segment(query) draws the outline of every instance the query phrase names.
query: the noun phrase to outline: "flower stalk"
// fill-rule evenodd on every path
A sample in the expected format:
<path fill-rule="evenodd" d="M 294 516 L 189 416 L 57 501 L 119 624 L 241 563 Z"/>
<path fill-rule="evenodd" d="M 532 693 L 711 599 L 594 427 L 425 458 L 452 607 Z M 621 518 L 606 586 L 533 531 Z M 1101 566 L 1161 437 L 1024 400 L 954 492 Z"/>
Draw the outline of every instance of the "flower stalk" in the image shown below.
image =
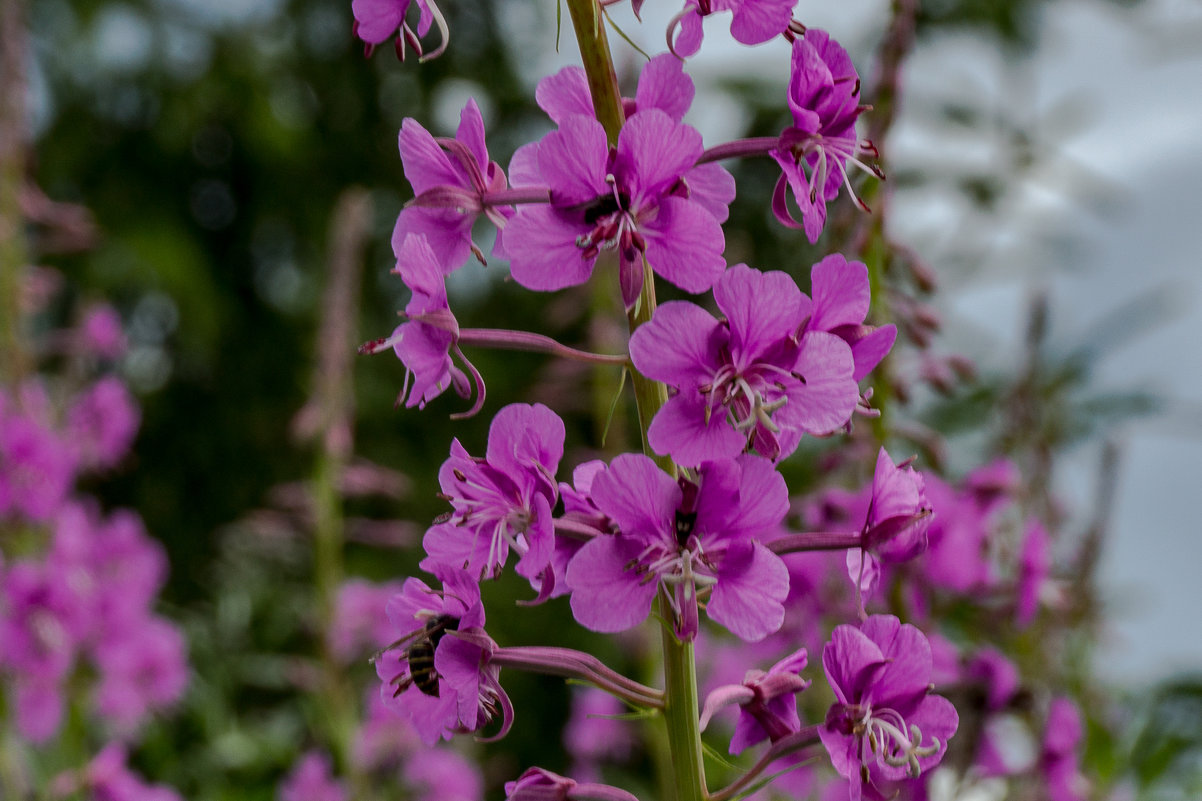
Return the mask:
<path fill-rule="evenodd" d="M 709 795 L 709 801 L 726 801 L 735 797 L 754 782 L 772 762 L 801 750 L 819 742 L 818 725 L 812 725 L 792 734 L 783 737 L 771 745 L 751 769 L 731 784 Z"/>
<path fill-rule="evenodd" d="M 572 649 L 557 647 L 509 647 L 497 648 L 490 656 L 490 663 L 498 666 L 524 670 L 530 672 L 576 679 L 587 682 L 636 707 L 663 709 L 664 703 L 662 692 L 641 684 L 612 670 L 594 656 Z"/>
<path fill-rule="evenodd" d="M 678 801 L 701 801 L 707 797 L 699 724 L 696 666 L 692 643 L 677 640 L 670 625 L 662 627 L 665 685 L 663 709 L 667 730 L 671 764 L 671 783 Z M 567 0 L 597 118 L 605 130 L 610 145 L 615 147 L 625 118 L 622 101 L 602 19 L 602 10 L 597 0 Z M 652 419 L 667 400 L 666 385 L 631 371 L 644 449 L 669 474 L 675 476 L 678 471 L 669 457 L 655 457 L 648 446 L 646 433 Z M 642 258 L 643 282 L 638 299 L 626 314 L 630 333 L 651 319 L 656 307 L 654 276 L 647 260 Z M 665 620 L 672 620 L 675 613 L 668 598 L 661 594 L 658 607 Z M 688 601 L 695 606 L 695 595 Z"/>

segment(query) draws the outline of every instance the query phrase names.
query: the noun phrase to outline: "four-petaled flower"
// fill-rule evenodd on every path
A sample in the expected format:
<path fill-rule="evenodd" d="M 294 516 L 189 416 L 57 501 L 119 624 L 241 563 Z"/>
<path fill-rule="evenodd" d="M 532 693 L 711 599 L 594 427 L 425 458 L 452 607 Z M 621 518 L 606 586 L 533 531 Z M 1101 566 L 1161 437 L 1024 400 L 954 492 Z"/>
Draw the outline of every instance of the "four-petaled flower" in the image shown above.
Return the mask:
<path fill-rule="evenodd" d="M 804 432 L 824 436 L 847 424 L 858 402 L 852 350 L 841 338 L 825 331 L 802 331 L 813 304 L 783 272 L 762 273 L 740 264 L 728 269 L 714 288 L 715 301 L 727 319 L 717 321 L 701 307 L 680 300 L 662 304 L 651 321 L 638 328 L 630 339 L 632 362 L 644 375 L 667 384 L 677 391 L 652 420 L 647 439 L 656 452 L 669 454 L 681 464 L 694 465 L 704 460 L 733 457 L 748 447 L 775 461 L 792 453 Z"/>
<path fill-rule="evenodd" d="M 512 706 L 498 680 L 499 668 L 489 664 L 489 656 L 495 646 L 484 631 L 485 616 L 477 583 L 467 572 L 441 568 L 442 592 L 435 591 L 417 578 L 407 579 L 400 593 L 389 600 L 386 611 L 395 630 L 403 635 L 374 659 L 378 676 L 384 681 L 381 692 L 386 704 L 394 711 L 409 718 L 422 740 L 430 745 L 457 732 L 478 731 L 500 715 L 502 722 L 498 737 L 507 732 L 513 720 Z"/>
<path fill-rule="evenodd" d="M 554 548 L 552 510 L 558 499 L 555 474 L 563 454 L 565 431 L 563 421 L 544 405 L 512 404 L 499 411 L 491 424 L 485 458 L 473 458 L 456 439 L 451 445 L 451 455 L 439 471 L 439 479 L 444 495 L 455 508 L 448 519 L 431 527 L 422 542 L 427 554 L 420 566 L 433 572 L 443 564 L 466 570 L 478 577 L 494 578 L 506 563 L 511 546 L 521 554 L 516 572 L 534 581 L 550 565 Z"/>
<path fill-rule="evenodd" d="M 959 722 L 954 706 L 943 697 L 931 694 L 932 651 L 924 635 L 916 627 L 902 623 L 895 616 L 870 616 L 859 628 L 849 625 L 837 625 L 823 651 L 823 667 L 836 699 L 818 732 L 837 772 L 849 781 L 851 801 L 858 801 L 866 791 L 873 797 L 878 797 L 880 783 L 914 778 L 939 763 Z"/>
<path fill-rule="evenodd" d="M 783 225 L 804 229 L 809 242 L 816 242 L 825 224 L 827 201 L 835 198 L 841 185 L 845 187 L 857 204 L 866 209 L 852 188 L 847 170 L 849 163 L 882 178 L 879 170 L 860 160 L 861 155 L 876 156 L 877 151 L 870 142 L 856 138 L 855 122 L 865 107 L 859 104 L 859 77 L 846 51 L 824 31 L 811 27 L 804 36 L 794 39 L 788 102 L 795 124 L 783 132 L 773 156 L 784 172 L 776 186 L 772 204 L 775 215 Z M 787 205 L 786 189 L 790 189 L 802 214 L 801 224 L 795 221 Z"/>
<path fill-rule="evenodd" d="M 653 598 L 662 590 L 674 608 L 676 634 L 687 641 L 697 633 L 697 595 L 708 590 L 707 615 L 746 641 L 757 641 L 780 627 L 785 613 L 782 603 L 788 591 L 788 572 L 782 560 L 758 541 L 761 536 L 775 532 L 788 509 L 787 490 L 783 479 L 766 460 L 751 455 L 705 463 L 696 472 L 696 480 L 675 480 L 640 453 L 616 456 L 606 471 L 596 476 L 591 485 L 593 503 L 617 525 L 617 534 L 596 536 L 569 563 L 566 578 L 572 591 L 571 606 L 576 619 L 592 631 L 615 632 L 631 628 L 646 618 Z"/>
<path fill-rule="evenodd" d="M 711 288 L 724 271 L 722 222 L 726 205 L 690 193 L 689 178 L 703 149 L 700 133 L 654 106 L 634 114 L 621 129 L 616 148 L 608 147 L 605 130 L 596 119 L 579 114 L 566 114 L 557 128 L 523 154 L 522 168 L 510 171 L 550 187 L 551 204 L 521 206 L 505 228 L 502 243 L 514 280 L 531 290 L 551 291 L 587 282 L 601 250 L 616 249 L 620 261 L 619 280 L 625 305 L 632 308 L 642 289 L 645 259 L 656 273 L 687 292 L 699 293 Z"/>

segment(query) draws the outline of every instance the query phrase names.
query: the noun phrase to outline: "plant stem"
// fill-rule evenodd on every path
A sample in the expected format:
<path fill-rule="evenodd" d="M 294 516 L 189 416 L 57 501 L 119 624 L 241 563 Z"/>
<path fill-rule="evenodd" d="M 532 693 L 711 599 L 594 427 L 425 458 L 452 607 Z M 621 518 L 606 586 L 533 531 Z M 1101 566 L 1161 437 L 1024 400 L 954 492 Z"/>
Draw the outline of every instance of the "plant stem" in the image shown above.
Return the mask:
<path fill-rule="evenodd" d="M 312 396 L 297 418 L 296 433 L 301 437 L 313 440 L 317 446 L 311 482 L 314 537 L 314 573 L 322 671 L 321 711 L 330 747 L 341 768 L 346 772 L 358 798 L 365 798 L 365 777 L 356 769 L 351 755 L 352 737 L 358 723 L 354 694 L 329 645 L 328 633 L 333 625 L 336 597 L 343 578 L 343 553 L 345 522 L 341 488 L 344 470 L 353 450 L 353 376 L 350 364 L 358 314 L 358 300 L 365 245 L 371 223 L 371 199 L 365 190 L 354 188 L 343 192 L 334 211 L 328 260 L 329 276 L 323 304 Z"/>
<path fill-rule="evenodd" d="M 25 97 L 26 91 L 25 73 L 26 41 L 21 0 L 0 0 L 0 382 L 14 387 L 28 368 L 22 339 L 21 283 L 28 259 L 23 227 L 24 222 L 20 204 L 20 193 L 25 171 L 24 152 L 26 137 Z"/>
<path fill-rule="evenodd" d="M 667 776 L 677 801 L 704 801 L 707 797 L 698 715 L 696 667 L 692 643 L 682 643 L 676 639 L 670 622 L 661 631 L 665 677 L 664 710 L 671 766 Z M 597 118 L 604 128 L 611 146 L 615 146 L 624 120 L 623 106 L 597 0 L 567 0 Z M 655 458 L 647 444 L 646 433 L 651 420 L 667 399 L 666 386 L 631 371 L 645 453 Z M 642 293 L 627 317 L 630 332 L 651 319 L 656 306 L 654 276 L 645 259 Z M 661 595 L 659 610 L 665 621 L 671 621 L 675 614 L 666 598 Z M 676 476 L 676 467 L 668 457 L 658 457 L 656 462 L 671 475 Z"/>
<path fill-rule="evenodd" d="M 615 146 L 625 119 L 621 96 L 602 18 L 602 12 L 597 0 L 566 0 L 569 9 L 597 118 L 605 130 L 610 145 Z"/>
<path fill-rule="evenodd" d="M 661 636 L 663 648 L 665 684 L 664 697 L 664 714 L 672 760 L 672 775 L 677 801 L 701 801 L 708 798 L 700 736 L 696 666 L 693 643 L 678 641 L 670 625 L 661 625 Z M 666 596 L 661 593 L 659 611 L 665 620 L 671 620 L 673 612 Z"/>

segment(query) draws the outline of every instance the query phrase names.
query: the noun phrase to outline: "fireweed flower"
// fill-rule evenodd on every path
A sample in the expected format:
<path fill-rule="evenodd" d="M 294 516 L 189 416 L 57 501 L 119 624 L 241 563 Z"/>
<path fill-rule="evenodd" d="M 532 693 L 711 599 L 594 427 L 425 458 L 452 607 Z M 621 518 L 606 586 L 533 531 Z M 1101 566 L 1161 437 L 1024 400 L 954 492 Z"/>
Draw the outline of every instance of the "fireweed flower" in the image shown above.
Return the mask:
<path fill-rule="evenodd" d="M 279 787 L 277 795 L 278 801 L 347 801 L 347 792 L 343 783 L 334 778 L 331 760 L 327 754 L 317 751 L 308 751 L 301 757 Z"/>
<path fill-rule="evenodd" d="M 117 378 L 110 376 L 101 379 L 75 399 L 68 413 L 67 428 L 71 439 L 78 451 L 81 464 L 88 467 L 105 468 L 113 466 L 127 453 L 137 431 L 140 420 L 139 410 L 124 384 Z"/>
<path fill-rule="evenodd" d="M 627 120 L 643 111 L 657 109 L 665 113 L 676 123 L 682 123 L 695 95 L 695 87 L 690 77 L 684 72 L 681 60 L 668 53 L 654 56 L 640 71 L 635 96 L 622 98 L 624 112 Z M 584 69 L 574 66 L 569 66 L 541 80 L 536 89 L 536 102 L 558 126 L 573 115 L 594 116 L 594 109 Z M 727 219 L 729 203 L 734 199 L 736 190 L 733 176 L 718 164 L 707 163 L 691 167 L 679 181 L 673 193 L 702 205 L 720 224 Z M 510 179 L 515 186 L 544 184 L 538 163 L 539 142 L 519 147 L 510 163 Z M 498 241 L 504 243 L 503 231 Z"/>
<path fill-rule="evenodd" d="M 594 118 L 570 113 L 532 149 L 524 151 L 522 172 L 550 187 L 551 204 L 520 206 L 503 233 L 502 243 L 514 280 L 534 291 L 551 291 L 587 282 L 601 250 L 617 249 L 620 261 L 619 278 L 625 305 L 632 308 L 642 288 L 644 257 L 658 275 L 688 292 L 699 293 L 710 289 L 725 269 L 723 232 L 714 205 L 725 211 L 725 204 L 689 195 L 687 179 L 702 151 L 701 134 L 656 107 L 635 113 L 622 128 L 616 148 L 610 149 L 603 126 Z"/>
<path fill-rule="evenodd" d="M 928 545 L 926 537 L 931 515 L 931 508 L 926 501 L 923 476 L 905 462 L 897 465 L 882 447 L 878 454 L 865 521 L 860 534 L 860 548 L 848 550 L 847 563 L 849 576 L 863 594 L 872 591 L 879 573 L 878 561 L 894 563 L 910 560 L 924 551 Z"/>
<path fill-rule="evenodd" d="M 738 704 L 740 708 L 739 718 L 729 748 L 730 754 L 738 754 L 747 748 L 765 740 L 775 742 L 785 735 L 800 731 L 801 725 L 796 706 L 796 693 L 806 690 L 810 682 L 801 678 L 800 673 L 807 665 L 807 649 L 801 648 L 778 662 L 767 671 L 749 670 L 741 684 L 721 686 L 707 696 L 700 718 L 700 724 L 703 730 L 715 712 L 727 705 Z"/>
<path fill-rule="evenodd" d="M 735 40 L 746 45 L 762 44 L 787 31 L 801 32 L 805 29 L 793 24 L 792 12 L 797 0 L 686 0 L 685 8 L 670 22 L 667 36 L 670 48 L 675 56 L 683 58 L 694 55 L 700 47 L 703 38 L 702 19 L 716 12 L 732 11 L 731 34 Z"/>
<path fill-rule="evenodd" d="M 651 321 L 639 327 L 630 339 L 630 353 L 635 366 L 646 376 L 665 383 L 676 392 L 655 416 L 647 434 L 655 452 L 671 454 L 678 463 L 693 465 L 707 459 L 731 458 L 749 447 L 775 461 L 791 454 L 804 432 L 824 436 L 847 424 L 859 399 L 851 348 L 837 336 L 824 331 L 802 332 L 812 304 L 785 272 L 762 272 L 737 264 L 722 276 L 714 288 L 715 301 L 727 319 L 715 320 L 707 311 L 689 302 L 676 301 L 660 305 Z"/>
<path fill-rule="evenodd" d="M 335 599 L 332 620 L 326 632 L 326 640 L 330 653 L 343 663 L 354 661 L 361 653 L 386 645 L 392 639 L 392 625 L 383 611 L 389 598 L 401 591 L 402 586 L 398 581 L 378 584 L 362 579 L 354 578 L 344 582 L 339 588 Z"/>
<path fill-rule="evenodd" d="M 494 646 L 483 630 L 485 617 L 477 582 L 464 571 L 442 569 L 443 591 L 435 591 L 417 578 L 406 579 L 401 592 L 389 601 L 386 612 L 401 638 L 375 658 L 377 674 L 384 683 L 381 692 L 387 706 L 410 720 L 424 743 L 433 745 L 441 738 L 449 739 L 457 732 L 479 731 L 500 715 L 502 723 L 498 737 L 509 731 L 514 711 L 498 681 L 499 668 L 489 664 L 488 656 Z"/>
<path fill-rule="evenodd" d="M 450 457 L 440 468 L 439 479 L 444 495 L 455 508 L 448 519 L 430 528 L 422 542 L 427 554 L 420 566 L 434 573 L 439 565 L 449 565 L 482 578 L 495 578 L 506 563 L 511 546 L 522 556 L 515 570 L 528 579 L 536 579 L 551 563 L 554 540 L 552 510 L 558 499 L 554 477 L 563 454 L 565 431 L 562 420 L 544 405 L 511 404 L 498 412 L 491 425 L 485 458 L 472 458 L 456 438 L 452 444 Z"/>
<path fill-rule="evenodd" d="M 64 502 L 71 489 L 78 467 L 78 455 L 71 443 L 63 440 L 51 427 L 43 408 L 48 403 L 39 387 L 23 387 L 19 403 L 9 403 L 0 391 L 0 515 L 15 512 L 34 522 L 43 522 L 52 518 Z"/>
<path fill-rule="evenodd" d="M 574 780 L 537 767 L 528 768 L 516 781 L 505 783 L 506 801 L 637 801 L 636 797 L 626 791 L 608 785 L 588 783 L 578 783 Z"/>
<path fill-rule="evenodd" d="M 166 785 L 149 785 L 127 767 L 127 752 L 124 744 L 115 742 L 105 746 L 77 776 L 62 774 L 54 783 L 57 789 L 66 790 L 58 797 L 64 797 L 85 789 L 87 798 L 101 801 L 182 801 L 182 797 L 172 788 Z"/>
<path fill-rule="evenodd" d="M 186 645 L 182 634 L 166 620 L 147 617 L 135 630 L 111 632 L 94 650 L 99 679 L 93 698 L 96 711 L 123 733 L 134 733 L 150 711 L 167 707 L 182 695 L 187 683 Z"/>
<path fill-rule="evenodd" d="M 994 529 L 993 515 L 1000 507 L 995 503 L 984 504 L 971 492 L 958 491 L 933 474 L 925 477 L 925 493 L 932 507 L 940 512 L 931 522 L 927 533 L 928 549 L 920 565 L 927 586 L 938 587 L 963 594 L 991 587 L 997 583 L 996 570 L 989 556 L 989 547 Z"/>
<path fill-rule="evenodd" d="M 773 211 L 780 222 L 790 227 L 803 228 L 810 242 L 816 242 L 825 224 L 826 202 L 836 197 L 840 186 L 845 186 L 858 205 L 866 209 L 853 190 L 847 170 L 850 164 L 883 178 L 879 170 L 860 160 L 863 155 L 876 157 L 876 150 L 870 142 L 856 138 L 855 121 L 865 108 L 859 104 L 859 77 L 846 51 L 824 31 L 810 27 L 805 36 L 794 39 L 788 102 L 795 124 L 783 132 L 773 156 L 784 171 L 773 194 Z M 800 224 L 794 219 L 787 205 L 786 188 L 790 189 L 803 216 Z"/>
<path fill-rule="evenodd" d="M 1077 753 L 1083 734 L 1080 712 L 1070 699 L 1059 697 L 1052 700 L 1048 713 L 1045 736 L 1041 748 L 1038 767 L 1044 778 L 1050 801 L 1084 801 L 1089 795 L 1089 782 L 1080 772 Z"/>
<path fill-rule="evenodd" d="M 0 592 L 0 667 L 13 688 L 17 732 L 24 738 L 36 744 L 44 743 L 55 734 L 61 722 L 64 705 L 63 685 L 73 666 L 81 644 L 81 637 L 76 625 L 78 605 L 73 591 L 55 578 L 45 564 L 22 560 L 5 566 Z"/>
<path fill-rule="evenodd" d="M 829 753 L 836 771 L 849 781 L 851 801 L 858 801 L 866 791 L 877 798 L 876 785 L 916 777 L 939 763 L 959 722 L 954 706 L 943 697 L 931 694 L 932 657 L 928 641 L 916 627 L 902 623 L 894 616 L 877 616 L 867 618 L 860 627 L 837 625 L 823 651 L 823 666 L 836 699 L 819 730 L 819 737 Z"/>
<path fill-rule="evenodd" d="M 1027 531 L 1022 544 L 1017 585 L 1016 622 L 1020 628 L 1025 628 L 1033 621 L 1038 611 L 1043 586 L 1049 575 L 1051 565 L 1050 542 L 1046 530 L 1038 519 L 1031 519 L 1027 525 Z"/>
<path fill-rule="evenodd" d="M 435 138 L 413 118 L 404 118 L 399 136 L 399 148 L 405 174 L 416 196 L 399 215 L 392 236 L 392 243 L 402 277 L 406 277 L 406 266 L 400 251 L 408 236 L 418 234 L 425 235 L 443 275 L 453 273 L 473 255 L 483 264 L 484 256 L 472 242 L 471 230 L 477 214 L 482 213 L 499 228 L 505 225 L 509 209 L 495 204 L 493 198 L 507 189 L 506 177 L 500 165 L 489 159 L 481 113 L 474 99 L 469 99 L 462 111 L 455 138 Z"/>
<path fill-rule="evenodd" d="M 424 409 L 426 404 L 440 395 L 449 386 L 453 386 L 462 399 L 470 397 L 473 382 L 477 390 L 477 400 L 472 409 L 460 416 L 472 416 L 483 403 L 484 393 L 483 381 L 475 367 L 464 357 L 458 346 L 459 325 L 449 307 L 443 274 L 425 236 L 418 234 L 405 239 L 398 251 L 398 270 L 412 292 L 412 296 L 405 309 L 406 322 L 401 323 L 389 337 L 369 342 L 359 347 L 359 352 L 373 354 L 391 348 L 406 368 L 406 377 L 396 403 Z M 453 363 L 450 355 L 453 350 L 472 376 L 470 380 L 465 372 Z"/>
<path fill-rule="evenodd" d="M 479 801 L 484 797 L 483 780 L 475 763 L 450 748 L 442 747 L 425 750 L 404 761 L 401 770 L 401 775 L 409 786 L 410 793 L 407 797 L 417 801 Z"/>
<path fill-rule="evenodd" d="M 407 45 L 417 53 L 421 62 L 440 56 L 448 44 L 449 30 L 444 17 L 433 0 L 415 0 L 420 15 L 416 32 L 404 21 L 413 0 L 352 0 L 352 12 L 354 17 L 353 34 L 365 43 L 365 55 L 370 57 L 376 46 L 395 36 L 395 48 L 398 58 L 404 62 Z M 428 33 L 432 25 L 437 25 L 441 38 L 439 46 L 428 55 L 423 55 L 420 39 Z"/>
<path fill-rule="evenodd" d="M 830 254 L 811 268 L 811 284 L 812 304 L 806 331 L 826 331 L 841 338 L 851 346 L 854 364 L 853 378 L 857 383 L 869 374 L 889 352 L 896 338 L 897 328 L 892 324 L 876 327 L 864 325 L 870 306 L 870 283 L 866 265 L 861 262 L 849 262 L 840 254 Z"/>
<path fill-rule="evenodd" d="M 779 525 L 789 507 L 785 482 L 768 461 L 750 455 L 702 464 L 694 479 L 674 480 L 642 454 L 621 454 L 592 483 L 592 500 L 616 524 L 619 533 L 592 538 L 572 559 L 565 576 L 572 590 L 571 607 L 578 622 L 594 631 L 615 632 L 633 627 L 647 617 L 652 600 L 662 589 L 677 612 L 674 624 L 678 638 L 691 640 L 698 630 L 696 595 L 705 589 L 710 592 L 706 609 L 710 617 L 745 641 L 756 641 L 780 627 L 784 614 L 782 602 L 788 591 L 788 572 L 782 561 L 756 539 Z"/>

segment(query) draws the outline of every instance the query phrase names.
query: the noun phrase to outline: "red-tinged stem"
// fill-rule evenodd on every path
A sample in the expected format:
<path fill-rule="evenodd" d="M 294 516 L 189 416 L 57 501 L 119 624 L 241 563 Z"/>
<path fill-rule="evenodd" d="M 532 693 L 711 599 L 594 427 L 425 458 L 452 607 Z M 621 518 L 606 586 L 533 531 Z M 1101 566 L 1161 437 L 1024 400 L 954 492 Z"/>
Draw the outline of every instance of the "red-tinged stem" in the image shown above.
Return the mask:
<path fill-rule="evenodd" d="M 697 161 L 698 165 L 721 160 L 753 156 L 764 156 L 769 154 L 780 147 L 780 139 L 776 137 L 757 137 L 755 138 L 741 139 L 715 146 L 704 151 Z"/>
<path fill-rule="evenodd" d="M 730 785 L 710 795 L 708 801 L 727 801 L 752 784 L 772 762 L 819 742 L 818 725 L 813 725 L 779 739 L 767 750 L 750 770 Z"/>
<path fill-rule="evenodd" d="M 460 345 L 529 352 L 545 353 L 569 359 L 597 364 L 629 366 L 629 357 L 625 355 L 615 355 L 597 354 L 568 347 L 549 337 L 535 333 L 502 329 L 461 329 L 458 339 Z"/>
<path fill-rule="evenodd" d="M 588 523 L 557 517 L 554 521 L 554 530 L 556 535 L 563 536 L 573 540 L 584 542 L 592 539 L 601 533 L 596 527 Z"/>
<path fill-rule="evenodd" d="M 779 555 L 798 552 L 813 551 L 844 550 L 862 547 L 862 535 L 858 532 L 807 532 L 805 533 L 787 535 L 776 539 L 766 544 L 766 548 Z"/>
<path fill-rule="evenodd" d="M 494 665 L 543 674 L 583 680 L 636 706 L 660 709 L 664 704 L 662 692 L 641 684 L 612 670 L 594 656 L 573 649 L 554 647 L 509 647 L 496 649 L 489 655 L 489 662 Z"/>

